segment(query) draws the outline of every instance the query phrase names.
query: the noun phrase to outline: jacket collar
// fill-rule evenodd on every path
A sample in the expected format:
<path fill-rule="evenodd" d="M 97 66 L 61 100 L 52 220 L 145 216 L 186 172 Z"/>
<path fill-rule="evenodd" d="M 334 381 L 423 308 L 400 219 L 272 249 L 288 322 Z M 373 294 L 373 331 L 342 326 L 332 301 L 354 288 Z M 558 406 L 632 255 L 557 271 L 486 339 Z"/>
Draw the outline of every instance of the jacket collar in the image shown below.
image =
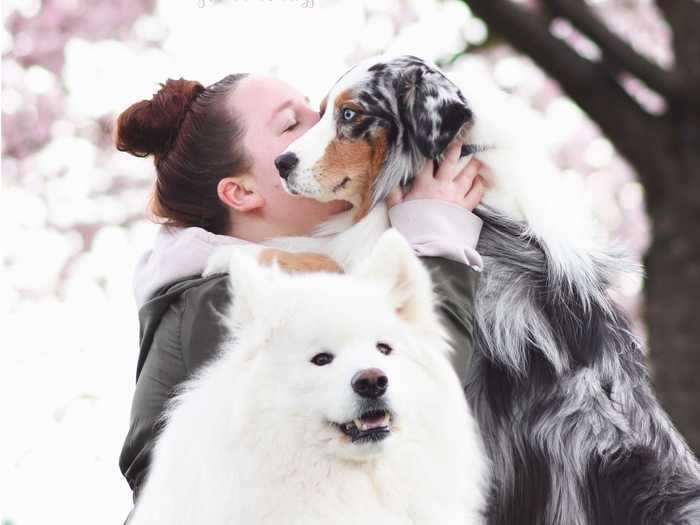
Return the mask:
<path fill-rule="evenodd" d="M 201 275 L 212 252 L 219 246 L 238 244 L 249 244 L 248 241 L 225 235 L 217 235 L 198 227 L 179 228 L 170 226 L 161 226 L 158 231 L 153 248 L 143 255 L 137 263 L 133 282 L 136 301 L 139 307 L 149 300 L 157 290 L 167 285 L 191 276 Z"/>

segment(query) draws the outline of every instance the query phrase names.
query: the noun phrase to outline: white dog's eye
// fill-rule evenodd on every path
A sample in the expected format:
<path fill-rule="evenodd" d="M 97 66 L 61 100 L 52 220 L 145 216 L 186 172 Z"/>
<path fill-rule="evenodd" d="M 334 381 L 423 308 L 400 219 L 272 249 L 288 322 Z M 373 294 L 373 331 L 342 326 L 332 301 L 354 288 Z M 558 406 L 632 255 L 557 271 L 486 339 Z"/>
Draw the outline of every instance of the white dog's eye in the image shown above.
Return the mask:
<path fill-rule="evenodd" d="M 343 112 L 343 116 L 344 120 L 349 121 L 353 119 L 356 114 L 356 112 L 350 109 L 346 108 Z"/>
<path fill-rule="evenodd" d="M 379 342 L 376 346 L 378 350 L 382 353 L 386 355 L 389 355 L 392 351 L 393 350 L 391 346 L 385 343 Z"/>
<path fill-rule="evenodd" d="M 315 355 L 311 360 L 311 362 L 318 366 L 323 366 L 331 363 L 335 356 L 327 352 L 323 352 Z"/>

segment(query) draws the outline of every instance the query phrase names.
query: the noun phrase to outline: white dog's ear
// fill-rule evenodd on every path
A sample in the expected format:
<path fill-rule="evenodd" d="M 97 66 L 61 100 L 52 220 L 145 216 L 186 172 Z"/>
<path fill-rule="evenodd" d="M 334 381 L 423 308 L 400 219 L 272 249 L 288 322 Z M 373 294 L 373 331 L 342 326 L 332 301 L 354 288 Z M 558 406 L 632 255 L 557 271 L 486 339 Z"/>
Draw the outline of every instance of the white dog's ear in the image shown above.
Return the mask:
<path fill-rule="evenodd" d="M 391 302 L 394 306 L 398 315 L 407 321 L 420 324 L 427 322 L 432 323 L 436 321 L 436 317 L 433 306 L 434 300 L 430 275 L 403 236 L 394 229 L 390 229 L 379 238 L 370 256 L 354 273 L 359 276 L 377 281 L 387 286 Z"/>
<path fill-rule="evenodd" d="M 273 294 L 272 288 L 278 272 L 277 268 L 267 268 L 260 265 L 257 261 L 257 252 L 254 250 L 238 249 L 231 250 L 228 266 L 229 280 L 233 305 L 232 314 L 234 323 L 244 326 L 253 320 L 257 313 L 261 312 L 267 303 L 267 298 Z"/>

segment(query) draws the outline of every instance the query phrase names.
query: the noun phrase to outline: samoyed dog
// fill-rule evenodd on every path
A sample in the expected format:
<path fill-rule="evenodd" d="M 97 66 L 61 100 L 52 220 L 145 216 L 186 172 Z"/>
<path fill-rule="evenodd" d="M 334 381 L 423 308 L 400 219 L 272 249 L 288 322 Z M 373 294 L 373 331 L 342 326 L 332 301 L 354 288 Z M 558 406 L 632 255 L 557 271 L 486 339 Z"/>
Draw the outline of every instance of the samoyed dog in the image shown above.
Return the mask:
<path fill-rule="evenodd" d="M 290 275 L 274 267 L 261 267 L 245 249 L 232 251 L 229 267 L 233 304 L 224 320 L 233 335 L 212 360 L 181 386 L 164 413 L 166 424 L 155 445 L 151 468 L 130 525 L 163 524 L 323 525 L 374 522 L 386 525 L 481 524 L 489 482 L 487 458 L 457 375 L 449 362 L 450 347 L 436 311 L 430 276 L 404 239 L 392 229 L 382 235 L 368 258 L 349 274 L 313 273 Z"/>

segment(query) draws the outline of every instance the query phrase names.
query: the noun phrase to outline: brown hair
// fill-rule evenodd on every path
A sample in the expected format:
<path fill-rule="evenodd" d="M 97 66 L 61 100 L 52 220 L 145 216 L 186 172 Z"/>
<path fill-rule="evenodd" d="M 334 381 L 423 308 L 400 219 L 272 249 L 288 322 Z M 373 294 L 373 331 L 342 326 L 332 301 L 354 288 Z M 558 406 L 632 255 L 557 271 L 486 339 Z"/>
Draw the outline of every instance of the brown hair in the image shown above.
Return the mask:
<path fill-rule="evenodd" d="M 167 224 L 181 227 L 198 226 L 218 235 L 228 229 L 228 208 L 218 199 L 217 186 L 220 180 L 250 170 L 252 162 L 243 145 L 244 128 L 228 102 L 230 93 L 246 74 L 229 75 L 207 88 L 195 81 L 168 79 L 150 100 L 143 100 L 132 105 L 118 116 L 114 133 L 114 140 L 117 149 L 142 158 L 153 154 L 157 175 L 150 211 Z"/>

